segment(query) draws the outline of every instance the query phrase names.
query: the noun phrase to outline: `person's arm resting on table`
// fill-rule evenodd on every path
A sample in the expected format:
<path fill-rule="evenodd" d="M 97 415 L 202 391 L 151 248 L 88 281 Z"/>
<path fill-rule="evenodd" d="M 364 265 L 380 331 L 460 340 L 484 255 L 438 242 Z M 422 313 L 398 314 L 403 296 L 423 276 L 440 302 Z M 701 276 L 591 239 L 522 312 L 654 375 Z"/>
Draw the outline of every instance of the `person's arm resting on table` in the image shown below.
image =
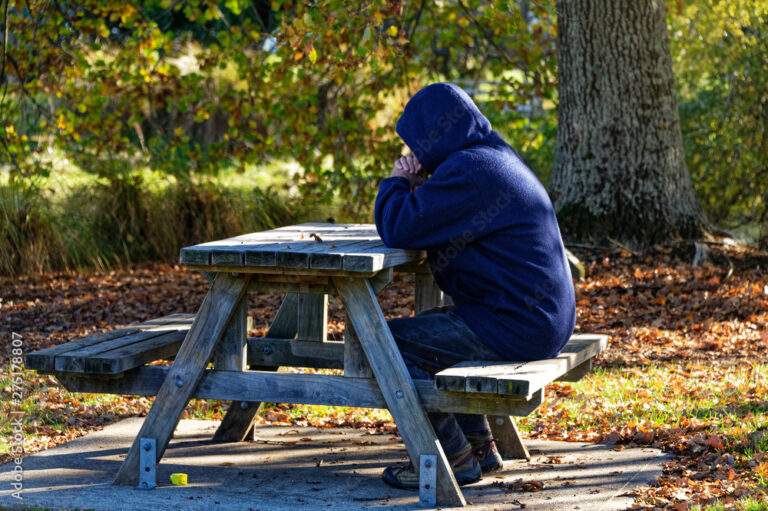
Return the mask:
<path fill-rule="evenodd" d="M 473 221 L 482 194 L 467 173 L 445 164 L 426 181 L 414 169 L 409 162 L 417 161 L 410 155 L 397 161 L 391 176 L 381 182 L 375 205 L 375 220 L 380 237 L 387 246 L 410 249 L 424 249 L 438 246 L 469 233 L 475 237 L 485 234 L 477 230 L 486 223 Z"/>

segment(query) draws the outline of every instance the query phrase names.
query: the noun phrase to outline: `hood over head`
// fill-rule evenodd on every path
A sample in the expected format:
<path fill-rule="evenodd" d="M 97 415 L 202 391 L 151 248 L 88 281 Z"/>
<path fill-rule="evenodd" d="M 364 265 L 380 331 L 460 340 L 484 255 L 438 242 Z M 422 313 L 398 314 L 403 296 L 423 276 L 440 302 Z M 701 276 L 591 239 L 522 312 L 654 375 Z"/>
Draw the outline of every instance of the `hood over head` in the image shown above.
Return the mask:
<path fill-rule="evenodd" d="M 436 83 L 423 88 L 410 99 L 396 125 L 396 131 L 418 159 L 427 173 L 432 173 L 450 154 L 475 144 L 491 133 L 492 129 L 490 123 L 480 111 L 469 96 L 458 86 L 448 83 Z"/>

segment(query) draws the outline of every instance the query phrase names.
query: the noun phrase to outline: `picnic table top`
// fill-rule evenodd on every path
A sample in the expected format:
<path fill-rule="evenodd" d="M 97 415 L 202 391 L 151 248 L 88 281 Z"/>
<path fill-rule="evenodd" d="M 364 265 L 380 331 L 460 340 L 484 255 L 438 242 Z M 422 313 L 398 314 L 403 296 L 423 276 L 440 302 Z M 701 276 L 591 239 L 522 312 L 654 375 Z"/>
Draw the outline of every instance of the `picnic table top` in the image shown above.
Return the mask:
<path fill-rule="evenodd" d="M 339 270 L 351 272 L 374 272 L 401 264 L 424 259 L 424 251 L 398 249 L 384 246 L 373 224 L 304 223 L 200 244 L 183 248 L 180 254 L 180 263 L 202 270 L 209 266 L 213 272 L 218 267 L 252 269 L 270 267 L 290 269 Z"/>

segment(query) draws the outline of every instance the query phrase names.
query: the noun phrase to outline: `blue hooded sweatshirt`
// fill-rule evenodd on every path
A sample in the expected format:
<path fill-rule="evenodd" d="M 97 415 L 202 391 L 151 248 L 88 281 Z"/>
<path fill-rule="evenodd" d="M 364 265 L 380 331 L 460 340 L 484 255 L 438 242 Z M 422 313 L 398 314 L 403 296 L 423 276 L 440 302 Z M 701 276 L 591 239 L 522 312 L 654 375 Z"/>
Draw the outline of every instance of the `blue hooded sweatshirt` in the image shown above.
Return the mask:
<path fill-rule="evenodd" d="M 411 98 L 397 124 L 397 132 L 431 177 L 413 192 L 404 176 L 382 179 L 375 205 L 375 219 L 378 232 L 385 244 L 391 247 L 426 250 L 431 269 L 440 288 L 454 299 L 455 310 L 484 343 L 508 360 L 532 360 L 556 356 L 568 341 L 575 325 L 575 302 L 573 285 L 553 207 L 543 186 L 511 147 L 505 143 L 465 92 L 453 84 L 437 83 L 424 88 Z"/>

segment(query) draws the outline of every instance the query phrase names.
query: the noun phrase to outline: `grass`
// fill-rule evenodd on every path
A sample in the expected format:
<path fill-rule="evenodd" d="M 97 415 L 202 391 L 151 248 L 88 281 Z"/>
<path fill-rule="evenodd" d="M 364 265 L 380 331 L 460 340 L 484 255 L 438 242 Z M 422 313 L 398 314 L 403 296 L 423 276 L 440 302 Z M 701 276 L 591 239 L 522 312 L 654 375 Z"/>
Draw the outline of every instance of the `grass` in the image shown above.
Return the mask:
<path fill-rule="evenodd" d="M 96 419 L 101 424 L 106 424 L 117 420 L 118 416 L 128 416 L 139 412 L 150 402 L 145 399 L 139 404 L 120 396 L 71 393 L 62 388 L 52 376 L 38 375 L 36 371 L 24 370 L 22 377 L 25 398 L 16 406 L 10 399 L 3 400 L 0 409 L 5 417 L 9 417 L 11 412 L 23 412 L 24 448 L 26 452 L 36 452 L 41 446 L 56 445 L 48 443 L 53 439 L 68 440 L 80 435 L 76 427 L 85 420 Z M 1 421 L 0 426 L 0 455 L 10 452 L 12 445 L 13 426 L 11 421 Z M 11 383 L 10 377 L 4 376 L 0 378 L 0 388 L 10 397 Z"/>
<path fill-rule="evenodd" d="M 748 511 L 768 511 L 768 503 L 751 498 L 747 498 L 727 505 L 720 502 L 703 506 L 695 506 L 691 508 L 691 511 L 725 511 L 729 510 Z"/>
<path fill-rule="evenodd" d="M 291 179 L 297 168 L 289 163 L 280 162 L 248 167 L 241 173 L 233 169 L 225 169 L 217 176 L 205 176 L 183 180 L 146 169 L 138 169 L 127 176 L 106 180 L 84 172 L 62 158 L 53 175 L 10 182 L 7 174 L 0 174 L 0 275 L 12 276 L 49 271 L 90 268 L 106 269 L 124 264 L 154 260 L 175 261 L 180 247 L 192 244 L 296 222 L 308 214 L 308 209 L 296 198 Z"/>
<path fill-rule="evenodd" d="M 700 366 L 653 365 L 640 368 L 624 367 L 597 368 L 580 382 L 558 386 L 569 399 L 558 399 L 539 408 L 534 417 L 572 421 L 580 429 L 603 427 L 606 423 L 631 424 L 643 423 L 648 427 L 684 427 L 693 419 L 705 421 L 719 428 L 729 428 L 739 424 L 745 429 L 760 430 L 768 428 L 768 406 L 759 399 L 768 396 L 768 364 L 753 364 L 748 366 L 736 366 L 712 374 L 704 383 L 697 376 L 708 369 Z M 768 439 L 764 439 L 758 447 L 763 451 L 768 450 Z M 524 421 L 523 425 L 530 430 L 532 421 Z M 754 417 L 745 422 L 744 417 Z"/>
<path fill-rule="evenodd" d="M 520 428 L 531 436 L 593 441 L 602 439 L 609 432 L 619 444 L 650 445 L 678 454 L 674 467 L 668 465 L 666 481 L 658 486 L 639 490 L 636 496 L 642 502 L 657 504 L 656 491 L 682 484 L 685 488 L 694 474 L 704 475 L 708 481 L 733 480 L 735 487 L 750 488 L 756 492 L 754 496 L 765 500 L 768 480 L 768 365 L 764 363 L 725 365 L 721 367 L 684 362 L 641 366 L 618 366 L 598 367 L 577 383 L 556 383 L 548 388 L 546 402 L 529 417 L 519 421 Z M 729 497 L 721 502 L 691 509 L 714 511 L 722 509 L 767 510 L 764 500 L 739 500 Z"/>

